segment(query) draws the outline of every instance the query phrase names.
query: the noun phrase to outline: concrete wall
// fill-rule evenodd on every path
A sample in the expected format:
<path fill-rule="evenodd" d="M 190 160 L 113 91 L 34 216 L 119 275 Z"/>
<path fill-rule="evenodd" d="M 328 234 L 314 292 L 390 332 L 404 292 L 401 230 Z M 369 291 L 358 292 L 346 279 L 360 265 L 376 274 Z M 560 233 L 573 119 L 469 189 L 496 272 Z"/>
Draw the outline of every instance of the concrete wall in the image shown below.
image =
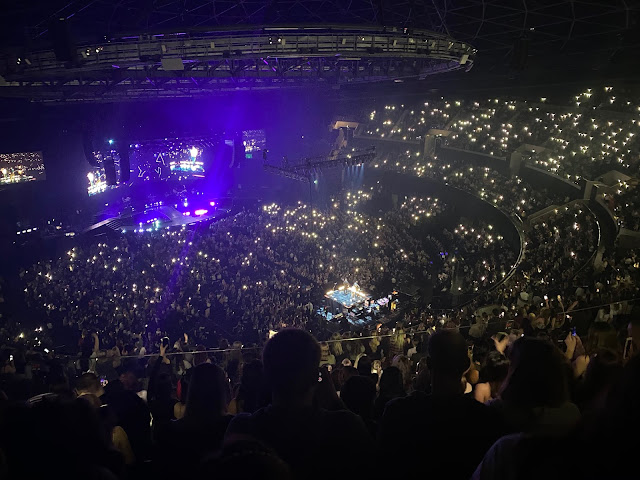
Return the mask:
<path fill-rule="evenodd" d="M 567 200 L 572 200 L 582 198 L 583 187 L 575 184 L 549 172 L 532 166 L 524 166 L 520 171 L 520 177 L 529 183 L 536 189 L 545 189 L 551 192 L 562 195 L 564 197 L 568 197 Z"/>

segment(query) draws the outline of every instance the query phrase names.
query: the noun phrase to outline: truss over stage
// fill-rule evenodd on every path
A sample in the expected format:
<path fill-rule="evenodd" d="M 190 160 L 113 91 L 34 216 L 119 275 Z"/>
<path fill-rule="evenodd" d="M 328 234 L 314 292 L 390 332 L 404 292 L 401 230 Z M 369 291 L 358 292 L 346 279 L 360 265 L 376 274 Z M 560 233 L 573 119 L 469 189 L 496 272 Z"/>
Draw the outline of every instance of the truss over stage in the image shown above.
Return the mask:
<path fill-rule="evenodd" d="M 325 169 L 347 166 L 357 166 L 364 165 L 373 161 L 376 157 L 376 151 L 374 146 L 369 148 L 361 150 L 353 150 L 352 152 L 328 157 L 322 156 L 304 159 L 296 164 L 279 167 L 274 165 L 266 164 L 263 167 L 266 172 L 271 173 L 295 180 L 306 182 L 310 182 L 312 176 L 316 175 Z"/>
<path fill-rule="evenodd" d="M 192 33 L 183 32 L 127 36 L 112 41 L 79 46 L 65 62 L 52 50 L 38 50 L 27 53 L 5 53 L 4 69 L 0 70 L 5 82 L 0 84 L 0 96 L 26 96 L 45 101 L 102 100 L 121 98 L 194 96 L 222 90 L 262 89 L 311 85 L 335 86 L 395 79 L 422 78 L 439 73 L 471 68 L 476 52 L 475 48 L 448 35 L 422 30 L 360 26 L 321 25 L 313 26 L 209 29 Z"/>

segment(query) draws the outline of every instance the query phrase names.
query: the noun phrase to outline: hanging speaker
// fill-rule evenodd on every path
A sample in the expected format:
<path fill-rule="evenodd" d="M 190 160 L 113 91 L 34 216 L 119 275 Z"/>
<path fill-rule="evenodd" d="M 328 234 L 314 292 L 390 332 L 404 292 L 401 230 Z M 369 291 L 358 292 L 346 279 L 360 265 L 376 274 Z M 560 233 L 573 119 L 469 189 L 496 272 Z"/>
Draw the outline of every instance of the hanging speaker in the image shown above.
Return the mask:
<path fill-rule="evenodd" d="M 49 33 L 53 46 L 54 53 L 58 62 L 73 62 L 76 57 L 76 48 L 73 41 L 72 41 L 68 23 L 64 18 L 58 18 L 50 23 L 49 28 Z"/>
<path fill-rule="evenodd" d="M 103 167 L 105 172 L 106 180 L 107 185 L 112 186 L 116 185 L 117 181 L 116 173 L 115 169 L 114 160 L 112 156 L 104 157 L 103 163 Z"/>
<path fill-rule="evenodd" d="M 130 179 L 130 168 L 129 149 L 124 141 L 124 146 L 120 148 L 118 152 L 120 157 L 120 183 L 128 182 Z"/>
<path fill-rule="evenodd" d="M 92 166 L 97 167 L 99 166 L 94 154 L 93 142 L 92 135 L 86 130 L 81 133 L 82 135 L 83 149 L 85 157 L 88 163 Z"/>
<path fill-rule="evenodd" d="M 512 47 L 511 65 L 513 69 L 520 70 L 524 70 L 528 62 L 529 40 L 526 36 L 521 36 L 521 37 L 514 39 L 513 48 Z"/>

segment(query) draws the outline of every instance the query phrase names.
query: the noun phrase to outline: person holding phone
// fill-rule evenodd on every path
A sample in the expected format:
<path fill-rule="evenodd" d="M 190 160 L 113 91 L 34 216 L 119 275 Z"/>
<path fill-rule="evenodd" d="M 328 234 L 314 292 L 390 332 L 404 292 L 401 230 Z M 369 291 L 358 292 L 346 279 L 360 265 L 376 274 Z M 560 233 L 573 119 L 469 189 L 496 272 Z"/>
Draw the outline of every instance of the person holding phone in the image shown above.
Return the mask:
<path fill-rule="evenodd" d="M 2 366 L 2 370 L 0 372 L 2 374 L 15 374 L 16 370 L 15 366 L 14 361 L 13 355 L 9 354 Z"/>

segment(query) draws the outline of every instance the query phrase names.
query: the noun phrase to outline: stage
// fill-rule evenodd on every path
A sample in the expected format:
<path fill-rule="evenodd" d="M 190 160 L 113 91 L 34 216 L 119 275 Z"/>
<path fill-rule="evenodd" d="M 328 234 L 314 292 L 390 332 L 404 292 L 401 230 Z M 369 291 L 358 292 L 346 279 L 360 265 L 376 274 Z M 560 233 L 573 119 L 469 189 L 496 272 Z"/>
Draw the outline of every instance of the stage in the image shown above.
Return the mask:
<path fill-rule="evenodd" d="M 362 305 L 369 299 L 369 296 L 358 287 L 356 283 L 352 286 L 342 286 L 335 290 L 329 291 L 326 293 L 326 297 L 339 304 L 344 308 L 348 309 Z"/>
<path fill-rule="evenodd" d="M 367 293 L 361 290 L 356 282 L 351 286 L 346 284 L 333 290 L 327 291 L 325 295 L 324 305 L 315 312 L 330 322 L 341 322 L 346 319 L 354 330 L 379 322 L 384 323 L 387 314 L 396 308 L 397 302 L 392 295 L 385 296 L 379 299 L 375 300 Z"/>
<path fill-rule="evenodd" d="M 162 201 L 158 204 L 137 212 L 125 209 L 117 215 L 107 218 L 88 227 L 83 233 L 98 232 L 105 228 L 125 233 L 129 231 L 141 233 L 154 231 L 163 228 L 186 226 L 201 222 L 217 220 L 229 214 L 230 209 L 217 207 L 212 201 L 206 209 L 204 205 L 199 208 L 178 210 L 175 206 L 162 205 Z"/>

